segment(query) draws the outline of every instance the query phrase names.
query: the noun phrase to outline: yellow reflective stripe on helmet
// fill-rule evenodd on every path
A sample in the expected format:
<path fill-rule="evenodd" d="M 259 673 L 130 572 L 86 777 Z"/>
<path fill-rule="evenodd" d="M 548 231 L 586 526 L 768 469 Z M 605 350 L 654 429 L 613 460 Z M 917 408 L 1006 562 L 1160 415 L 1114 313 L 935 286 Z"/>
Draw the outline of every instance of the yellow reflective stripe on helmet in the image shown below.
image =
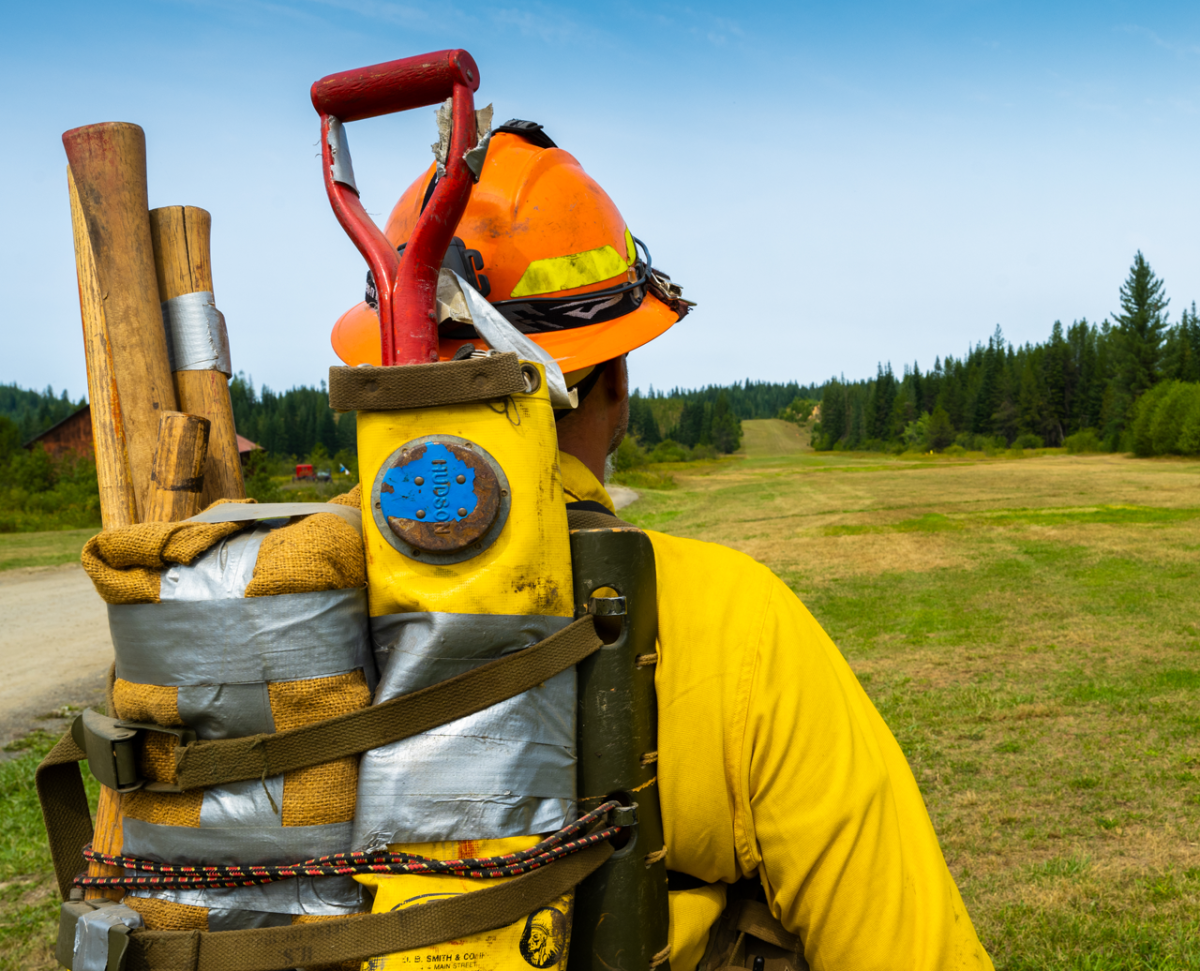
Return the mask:
<path fill-rule="evenodd" d="M 628 228 L 625 229 L 625 240 L 627 248 L 628 260 L 628 265 L 633 266 L 636 261 L 636 250 L 634 240 Z"/>
<path fill-rule="evenodd" d="M 572 255 L 542 259 L 531 262 L 511 293 L 512 298 L 548 293 L 580 287 L 625 275 L 629 266 L 612 245 L 605 245 L 599 248 Z"/>

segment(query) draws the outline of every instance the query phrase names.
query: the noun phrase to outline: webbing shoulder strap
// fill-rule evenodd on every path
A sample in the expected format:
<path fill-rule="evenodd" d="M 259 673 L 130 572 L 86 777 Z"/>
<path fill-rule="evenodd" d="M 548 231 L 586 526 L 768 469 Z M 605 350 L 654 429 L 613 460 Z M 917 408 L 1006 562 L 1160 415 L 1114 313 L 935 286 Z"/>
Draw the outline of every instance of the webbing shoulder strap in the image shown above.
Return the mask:
<path fill-rule="evenodd" d="M 375 956 L 429 946 L 506 926 L 549 904 L 593 872 L 613 854 L 611 843 L 603 842 L 503 884 L 398 911 L 355 916 L 316 923 L 240 931 L 202 932 L 137 931 L 130 935 L 127 971 L 266 971 L 368 959 Z"/>
<path fill-rule="evenodd" d="M 50 751 L 36 769 L 35 784 L 47 832 L 52 861 L 61 896 L 64 900 L 68 898 L 75 876 L 81 868 L 83 848 L 92 841 L 94 829 L 78 763 L 87 757 L 68 732 Z"/>

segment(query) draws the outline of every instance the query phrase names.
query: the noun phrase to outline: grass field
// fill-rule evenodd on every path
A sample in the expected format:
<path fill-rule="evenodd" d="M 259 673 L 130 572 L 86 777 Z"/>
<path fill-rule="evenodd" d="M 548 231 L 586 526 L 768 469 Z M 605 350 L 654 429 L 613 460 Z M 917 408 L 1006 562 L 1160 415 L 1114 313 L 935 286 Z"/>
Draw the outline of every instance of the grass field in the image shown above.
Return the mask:
<path fill-rule="evenodd" d="M 953 873 L 985 945 L 1003 971 L 1043 969 L 1170 971 L 1200 968 L 1200 474 L 1200 462 L 1054 454 L 956 458 L 811 452 L 801 430 L 782 422 L 746 422 L 745 456 L 648 471 L 673 477 L 671 490 L 649 490 L 622 515 L 645 527 L 721 542 L 744 550 L 781 574 L 836 640 L 910 757 Z M 54 912 L 31 785 L 33 757 L 0 765 L 7 819 L 0 835 L 0 969 L 41 966 Z M 13 541 L 50 542 L 29 534 L 0 537 L 0 559 Z"/>
<path fill-rule="evenodd" d="M 96 533 L 97 529 L 77 529 L 69 530 L 20 533 L 0 533 L 0 571 L 24 567 L 43 566 L 52 566 L 79 561 L 80 553 L 87 540 Z"/>
<path fill-rule="evenodd" d="M 645 494 L 622 514 L 641 526 L 729 544 L 754 556 L 784 577 L 840 646 L 908 754 L 956 879 L 983 941 L 1002 969 L 1200 969 L 1200 486 L 1200 461 L 1058 455 L 953 458 L 810 452 L 795 429 L 773 422 L 746 422 L 745 459 L 671 469 L 677 488 Z"/>

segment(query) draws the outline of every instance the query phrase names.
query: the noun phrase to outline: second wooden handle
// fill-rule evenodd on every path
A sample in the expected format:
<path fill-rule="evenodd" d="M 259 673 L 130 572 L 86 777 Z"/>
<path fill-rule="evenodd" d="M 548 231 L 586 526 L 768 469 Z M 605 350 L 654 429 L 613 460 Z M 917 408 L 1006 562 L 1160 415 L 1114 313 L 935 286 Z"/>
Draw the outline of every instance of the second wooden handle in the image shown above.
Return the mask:
<path fill-rule="evenodd" d="M 227 375 L 217 370 L 176 370 L 173 375 L 181 411 L 206 418 L 211 422 L 208 443 L 208 457 L 204 471 L 204 488 L 200 499 L 201 509 L 219 498 L 240 499 L 246 497 Z M 206 210 L 190 206 L 169 206 L 150 211 L 150 223 L 159 293 L 162 302 L 191 293 L 213 291 L 210 251 L 211 216 Z"/>

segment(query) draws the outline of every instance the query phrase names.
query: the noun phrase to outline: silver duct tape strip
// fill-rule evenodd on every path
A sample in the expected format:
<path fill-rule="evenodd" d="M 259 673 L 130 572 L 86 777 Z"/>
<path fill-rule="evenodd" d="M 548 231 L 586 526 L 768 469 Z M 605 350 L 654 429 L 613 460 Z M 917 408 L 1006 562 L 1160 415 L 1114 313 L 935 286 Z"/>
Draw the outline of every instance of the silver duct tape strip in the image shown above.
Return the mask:
<path fill-rule="evenodd" d="M 177 688 L 177 704 L 181 721 L 196 732 L 199 739 L 206 740 L 243 737 L 256 734 L 273 733 L 276 729 L 270 702 L 268 682 L 253 682 L 234 684 L 183 685 Z"/>
<path fill-rule="evenodd" d="M 281 518 L 288 518 L 318 514 L 330 514 L 339 516 L 361 533 L 362 517 L 361 509 L 336 503 L 280 502 L 276 503 L 223 503 L 205 510 L 185 521 L 207 523 L 243 522 Z"/>
<path fill-rule="evenodd" d="M 430 731 L 365 753 L 361 761 L 352 849 L 375 850 L 389 844 L 506 837 L 556 830 L 573 817 L 575 801 L 575 672 L 573 668 L 516 697 Z M 371 618 L 372 636 L 383 674 L 374 702 L 378 703 L 441 681 L 501 656 L 529 647 L 570 623 L 570 618 L 423 613 Z"/>
<path fill-rule="evenodd" d="M 573 817 L 576 764 L 574 745 L 575 671 L 571 668 L 538 687 L 475 714 L 423 734 L 366 752 L 360 763 L 353 849 L 376 850 L 389 844 L 492 838 L 555 831 Z"/>
<path fill-rule="evenodd" d="M 127 855 L 163 862 L 185 865 L 220 864 L 239 865 L 299 863 L 312 858 L 347 851 L 353 826 L 350 822 L 308 826 L 235 826 L 193 827 L 158 825 L 127 817 L 122 822 L 123 852 Z M 275 910 L 273 907 L 256 908 L 248 906 L 244 909 Z"/>
<path fill-rule="evenodd" d="M 216 308 L 212 292 L 203 291 L 181 295 L 162 303 L 162 310 L 171 370 L 215 370 L 229 376 L 232 372 L 227 330 L 223 314 Z"/>
<path fill-rule="evenodd" d="M 331 171 L 333 180 L 347 185 L 357 193 L 357 189 L 347 140 L 343 123 L 332 115 L 329 119 L 328 138 L 332 158 Z"/>
<path fill-rule="evenodd" d="M 107 606 L 119 677 L 132 682 L 167 686 L 229 684 L 302 680 L 335 675 L 361 668 L 372 690 L 377 677 L 368 638 L 365 588 L 203 602 L 174 602 Z"/>
<path fill-rule="evenodd" d="M 530 647 L 570 624 L 572 618 L 537 615 L 491 615 L 426 612 L 384 615 L 370 618 L 370 637 L 381 678 L 375 704 L 435 684 L 468 671 L 490 660 Z"/>
<path fill-rule="evenodd" d="M 364 888 L 350 877 L 303 877 L 252 887 L 189 889 L 151 889 L 140 887 L 130 895 L 220 910 L 253 911 L 276 914 L 345 915 L 370 910 L 370 898 Z"/>
<path fill-rule="evenodd" d="M 281 809 L 284 789 L 284 777 L 280 775 L 260 780 L 247 780 L 222 786 L 215 786 L 204 790 L 200 814 L 200 829 L 228 827 L 269 828 L 282 827 Z"/>
<path fill-rule="evenodd" d="M 208 931 L 243 930 L 291 925 L 293 915 L 284 913 L 271 913 L 256 911 L 212 908 L 207 912 Z"/>
<path fill-rule="evenodd" d="M 122 903 L 96 909 L 80 917 L 76 924 L 71 967 L 76 971 L 105 971 L 108 967 L 108 934 L 111 927 L 123 925 L 132 929 L 138 929 L 144 926 L 143 917 Z"/>
<path fill-rule="evenodd" d="M 225 538 L 201 554 L 190 565 L 174 564 L 160 574 L 160 600 L 196 602 L 244 598 L 245 590 L 252 578 L 261 544 L 271 531 L 271 527 L 261 526 L 253 530 L 236 534 Z"/>

